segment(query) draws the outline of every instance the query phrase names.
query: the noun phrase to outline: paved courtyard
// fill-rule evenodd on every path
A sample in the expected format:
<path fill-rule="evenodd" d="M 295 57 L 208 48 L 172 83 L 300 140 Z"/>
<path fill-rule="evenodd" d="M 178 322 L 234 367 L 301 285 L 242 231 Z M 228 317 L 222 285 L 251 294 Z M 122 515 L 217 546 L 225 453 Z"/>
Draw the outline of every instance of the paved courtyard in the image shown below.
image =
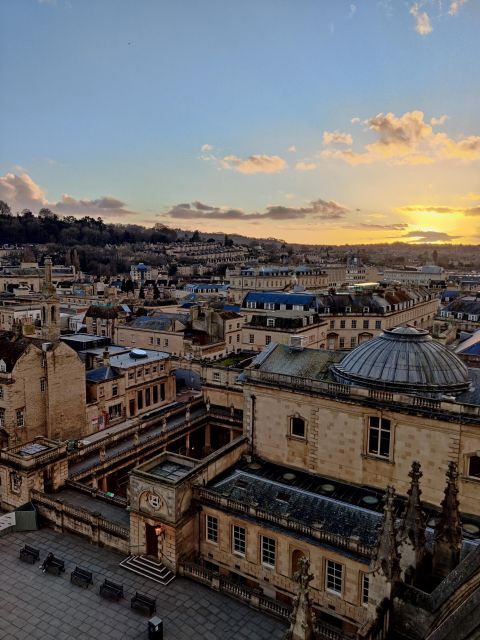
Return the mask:
<path fill-rule="evenodd" d="M 48 529 L 32 532 L 16 533 L 0 538 L 0 640 L 84 640 L 88 639 L 127 640 L 148 638 L 147 625 L 148 615 L 130 608 L 130 598 L 137 590 L 157 597 L 157 615 L 164 620 L 164 640 L 210 639 L 215 640 L 281 640 L 286 629 L 286 625 L 243 604 L 186 579 L 177 578 L 169 585 L 164 587 L 121 568 L 117 564 L 125 557 L 114 552 L 96 547 L 74 535 L 61 534 Z M 38 561 L 34 566 L 18 560 L 19 549 L 26 543 L 40 549 L 42 561 L 49 550 L 65 561 L 66 572 L 59 577 L 40 571 Z M 98 594 L 99 585 L 105 577 L 124 585 L 125 599 L 118 603 L 101 598 Z M 87 590 L 71 584 L 69 580 L 70 572 L 76 565 L 89 569 L 94 573 L 94 585 Z"/>

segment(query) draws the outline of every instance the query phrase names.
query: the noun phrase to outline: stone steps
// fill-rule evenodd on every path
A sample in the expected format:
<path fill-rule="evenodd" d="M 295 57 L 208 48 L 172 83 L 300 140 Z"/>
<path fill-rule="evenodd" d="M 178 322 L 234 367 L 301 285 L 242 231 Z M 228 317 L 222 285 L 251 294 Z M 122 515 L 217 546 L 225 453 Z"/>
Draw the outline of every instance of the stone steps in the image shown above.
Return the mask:
<path fill-rule="evenodd" d="M 144 556 L 131 556 L 120 562 L 120 566 L 145 578 L 152 580 L 165 586 L 169 584 L 175 577 L 174 573 L 172 572 L 163 564 L 150 559 Z"/>

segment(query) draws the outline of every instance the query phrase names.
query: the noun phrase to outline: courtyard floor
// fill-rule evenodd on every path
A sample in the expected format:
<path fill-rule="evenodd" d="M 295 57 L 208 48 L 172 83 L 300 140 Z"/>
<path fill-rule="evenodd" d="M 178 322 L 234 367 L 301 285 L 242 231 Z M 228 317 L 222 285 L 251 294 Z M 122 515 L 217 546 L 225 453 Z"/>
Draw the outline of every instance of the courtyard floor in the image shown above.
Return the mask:
<path fill-rule="evenodd" d="M 147 623 L 149 615 L 130 608 L 130 598 L 138 591 L 157 597 L 157 616 L 163 620 L 165 640 L 207 639 L 216 640 L 281 640 L 286 629 L 285 624 L 201 585 L 178 577 L 169 585 L 164 587 L 117 566 L 124 556 L 108 550 L 96 547 L 74 535 L 57 533 L 49 529 L 42 529 L 38 531 L 10 534 L 0 539 L 0 640 L 85 640 L 90 639 L 121 640 L 148 639 Z M 42 561 L 49 551 L 65 561 L 66 572 L 58 577 L 39 570 L 39 562 L 32 565 L 19 561 L 18 554 L 24 543 L 39 548 Z M 99 586 L 105 578 L 124 585 L 125 599 L 117 603 L 98 596 Z M 94 572 L 94 585 L 86 589 L 70 584 L 69 576 L 76 565 Z"/>

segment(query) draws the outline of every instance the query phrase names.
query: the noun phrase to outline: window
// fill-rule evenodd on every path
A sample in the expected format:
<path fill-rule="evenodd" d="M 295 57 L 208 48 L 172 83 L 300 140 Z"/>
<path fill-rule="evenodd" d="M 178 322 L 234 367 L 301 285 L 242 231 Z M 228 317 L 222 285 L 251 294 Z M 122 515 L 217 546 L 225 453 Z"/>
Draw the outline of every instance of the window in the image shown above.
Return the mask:
<path fill-rule="evenodd" d="M 390 452 L 390 445 L 391 423 L 389 419 L 372 416 L 369 419 L 368 444 L 368 453 L 386 458 L 389 458 Z"/>
<path fill-rule="evenodd" d="M 232 336 L 230 335 L 228 341 L 230 345 L 232 342 Z"/>
<path fill-rule="evenodd" d="M 214 372 L 213 375 L 213 380 L 219 382 L 220 380 L 220 372 Z"/>
<path fill-rule="evenodd" d="M 291 418 L 291 435 L 294 436 L 304 438 L 305 436 L 305 420 L 299 416 L 295 416 Z"/>
<path fill-rule="evenodd" d="M 356 329 L 357 327 L 357 320 L 352 320 L 351 323 L 351 327 L 352 329 Z"/>
<path fill-rule="evenodd" d="M 128 377 L 129 380 L 133 380 L 134 376 L 134 372 L 129 372 Z"/>
<path fill-rule="evenodd" d="M 164 339 L 164 347 L 168 347 L 169 346 L 169 342 L 168 339 Z"/>
<path fill-rule="evenodd" d="M 347 306 L 346 308 L 345 306 L 345 312 L 347 313 L 351 313 L 351 307 Z"/>
<path fill-rule="evenodd" d="M 153 344 L 154 340 L 153 337 L 150 337 L 149 339 L 149 343 L 152 344 Z"/>
<path fill-rule="evenodd" d="M 104 388 L 105 387 L 101 386 L 99 388 L 99 397 L 104 397 L 105 393 L 104 392 Z"/>
<path fill-rule="evenodd" d="M 275 318 L 267 318 L 267 327 L 274 327 L 275 325 Z"/>
<path fill-rule="evenodd" d="M 5 425 L 5 416 L 6 412 L 5 408 L 0 408 L 0 427 L 4 427 Z"/>
<path fill-rule="evenodd" d="M 249 309 L 256 309 L 256 302 L 254 301 L 247 301 L 246 306 Z"/>
<path fill-rule="evenodd" d="M 236 342 L 239 343 L 240 341 L 240 335 L 241 334 L 237 333 L 236 338 Z"/>
<path fill-rule="evenodd" d="M 114 384 L 113 386 L 112 384 L 112 396 L 114 396 L 118 395 L 118 385 Z"/>
<path fill-rule="evenodd" d="M 161 339 L 157 337 L 156 340 L 156 345 L 159 346 L 161 345 Z"/>
<path fill-rule="evenodd" d="M 266 335 L 265 338 L 265 345 L 269 345 L 271 342 L 271 337 L 270 335 Z"/>
<path fill-rule="evenodd" d="M 265 536 L 261 536 L 261 561 L 263 565 L 270 567 L 275 567 L 276 551 L 276 540 Z"/>
<path fill-rule="evenodd" d="M 340 320 L 340 328 L 343 329 L 346 327 L 346 321 L 344 320 Z"/>
<path fill-rule="evenodd" d="M 376 320 L 375 323 L 375 329 L 381 329 L 381 320 Z"/>
<path fill-rule="evenodd" d="M 153 404 L 159 403 L 158 402 L 158 385 L 154 385 L 152 388 L 153 394 Z"/>
<path fill-rule="evenodd" d="M 345 348 L 345 338 L 341 337 L 339 340 L 339 347 L 340 349 Z"/>
<path fill-rule="evenodd" d="M 145 389 L 145 403 L 147 407 L 150 406 L 151 402 L 151 392 L 150 388 L 146 388 L 148 389 Z"/>
<path fill-rule="evenodd" d="M 149 368 L 145 368 L 144 373 L 146 375 L 148 375 L 150 372 L 150 368 L 148 367 Z"/>
<path fill-rule="evenodd" d="M 361 585 L 361 603 L 364 607 L 368 605 L 369 595 L 369 576 L 365 574 L 362 574 Z"/>
<path fill-rule="evenodd" d="M 16 425 L 19 429 L 24 427 L 24 410 L 22 409 L 17 409 L 16 412 Z"/>
<path fill-rule="evenodd" d="M 335 320 L 330 320 L 330 324 L 329 325 L 330 329 L 334 329 L 335 327 Z"/>
<path fill-rule="evenodd" d="M 4 399 L 4 390 L 3 386 L 0 386 L 0 399 Z"/>
<path fill-rule="evenodd" d="M 218 519 L 215 517 L 207 514 L 206 519 L 206 538 L 208 542 L 218 543 Z"/>
<path fill-rule="evenodd" d="M 243 556 L 245 556 L 246 548 L 246 532 L 245 528 L 237 525 L 233 525 L 232 530 L 232 547 L 233 553 Z"/>
<path fill-rule="evenodd" d="M 141 390 L 140 389 L 137 393 L 137 404 L 138 410 L 144 409 L 143 408 L 143 391 Z"/>
<path fill-rule="evenodd" d="M 40 390 L 43 394 L 46 390 L 46 380 L 45 378 L 41 378 L 40 381 Z"/>
<path fill-rule="evenodd" d="M 480 478 L 480 456 L 476 455 L 474 455 L 469 457 L 468 464 L 468 475 L 473 477 L 477 477 Z"/>
<path fill-rule="evenodd" d="M 118 404 L 110 406 L 108 412 L 109 410 L 109 416 L 110 420 L 113 420 L 122 417 L 122 412 L 123 414 L 122 407 L 122 403 L 118 403 Z"/>
<path fill-rule="evenodd" d="M 265 303 L 264 308 L 267 310 L 274 310 L 275 308 L 275 304 L 273 303 Z"/>
<path fill-rule="evenodd" d="M 254 343 L 254 334 L 249 334 L 249 343 L 252 344 Z"/>
<path fill-rule="evenodd" d="M 369 329 L 369 320 L 363 320 L 363 329 Z"/>
<path fill-rule="evenodd" d="M 326 564 L 326 590 L 332 593 L 341 595 L 342 591 L 343 567 L 341 564 L 327 559 Z"/>
<path fill-rule="evenodd" d="M 355 337 L 351 337 L 350 342 L 350 347 L 353 348 L 356 346 L 356 339 Z"/>

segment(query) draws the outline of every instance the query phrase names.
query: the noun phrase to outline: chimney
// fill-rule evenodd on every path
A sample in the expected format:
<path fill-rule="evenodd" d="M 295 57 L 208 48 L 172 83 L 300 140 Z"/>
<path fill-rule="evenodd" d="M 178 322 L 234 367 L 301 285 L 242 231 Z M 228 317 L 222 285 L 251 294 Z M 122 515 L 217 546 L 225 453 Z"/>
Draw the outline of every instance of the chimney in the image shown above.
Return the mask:
<path fill-rule="evenodd" d="M 103 366 L 105 367 L 109 367 L 110 365 L 110 359 L 108 346 L 106 346 L 103 352 Z"/>

